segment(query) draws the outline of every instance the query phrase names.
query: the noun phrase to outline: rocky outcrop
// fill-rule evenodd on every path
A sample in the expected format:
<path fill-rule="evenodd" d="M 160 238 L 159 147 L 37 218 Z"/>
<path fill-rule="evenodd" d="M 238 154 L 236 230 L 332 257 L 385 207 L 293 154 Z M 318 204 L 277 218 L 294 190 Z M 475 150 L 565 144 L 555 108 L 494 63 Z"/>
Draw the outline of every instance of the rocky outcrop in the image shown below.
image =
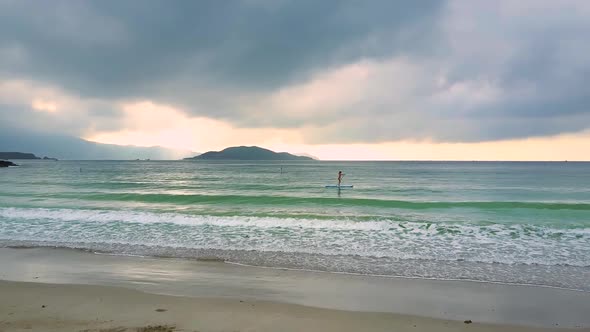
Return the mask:
<path fill-rule="evenodd" d="M 0 167 L 19 166 L 9 161 L 6 161 L 0 160 Z"/>

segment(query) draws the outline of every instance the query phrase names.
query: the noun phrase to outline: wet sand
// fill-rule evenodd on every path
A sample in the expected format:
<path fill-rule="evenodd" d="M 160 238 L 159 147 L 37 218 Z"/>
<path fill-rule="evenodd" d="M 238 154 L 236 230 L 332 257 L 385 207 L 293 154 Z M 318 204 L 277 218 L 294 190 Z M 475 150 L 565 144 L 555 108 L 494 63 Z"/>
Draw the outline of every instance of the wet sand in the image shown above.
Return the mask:
<path fill-rule="evenodd" d="M 58 249 L 4 249 L 0 250 L 0 284 L 0 331 L 143 331 L 232 331 L 527 331 L 555 331 L 573 327 L 578 331 L 590 331 L 590 293 L 538 287 L 491 284 L 462 281 L 444 281 L 371 277 L 245 267 L 216 262 L 200 262 L 184 260 L 98 255 L 79 251 Z"/>

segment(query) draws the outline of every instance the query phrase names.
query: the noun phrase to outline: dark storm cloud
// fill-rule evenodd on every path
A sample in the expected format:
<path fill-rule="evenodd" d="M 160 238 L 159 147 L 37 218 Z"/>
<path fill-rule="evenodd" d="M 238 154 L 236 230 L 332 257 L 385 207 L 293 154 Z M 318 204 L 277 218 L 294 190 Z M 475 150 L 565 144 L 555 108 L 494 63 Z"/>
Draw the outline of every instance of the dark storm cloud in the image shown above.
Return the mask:
<path fill-rule="evenodd" d="M 405 52 L 416 43 L 402 43 L 404 38 L 418 39 L 419 36 L 396 36 L 395 31 L 407 25 L 424 25 L 426 32 L 441 4 L 439 1 L 421 1 L 416 4 L 399 1 L 360 2 L 356 1 L 175 1 L 55 1 L 50 4 L 33 1 L 4 1 L 0 7 L 0 48 L 15 47 L 23 51 L 28 59 L 19 66 L 2 61 L 0 71 L 14 75 L 27 75 L 50 82 L 57 82 L 67 89 L 91 96 L 125 96 L 159 92 L 161 81 L 173 81 L 182 76 L 187 84 L 215 86 L 237 86 L 243 89 L 273 88 L 298 77 L 306 75 L 323 66 L 351 61 L 363 56 L 385 56 L 397 51 Z M 366 42 L 370 36 L 380 37 L 377 43 Z"/>
<path fill-rule="evenodd" d="M 575 0 L 475 1 L 448 0 L 444 1 L 288 1 L 284 0 L 204 1 L 59 1 L 45 2 L 0 0 L 0 79 L 25 79 L 56 87 L 81 99 L 99 99 L 105 105 L 112 101 L 113 107 L 86 107 L 83 115 L 74 112 L 80 125 L 74 126 L 72 119 L 51 120 L 56 129 L 78 134 L 89 130 L 116 129 L 123 125 L 116 104 L 122 101 L 147 99 L 180 107 L 187 113 L 225 120 L 242 127 L 275 127 L 299 129 L 313 143 L 376 142 L 404 139 L 431 139 L 441 141 L 482 141 L 568 133 L 590 128 L 590 42 L 590 3 Z M 29 109 L 9 120 L 16 125 L 23 117 L 52 118 Z M 0 108 L 0 116 L 8 117 L 6 108 Z"/>

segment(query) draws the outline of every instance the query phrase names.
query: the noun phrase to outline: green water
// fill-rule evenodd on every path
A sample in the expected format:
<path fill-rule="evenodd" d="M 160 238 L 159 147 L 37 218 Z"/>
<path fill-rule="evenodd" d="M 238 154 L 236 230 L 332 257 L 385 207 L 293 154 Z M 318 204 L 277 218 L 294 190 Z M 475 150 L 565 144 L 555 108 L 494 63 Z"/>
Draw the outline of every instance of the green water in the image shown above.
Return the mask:
<path fill-rule="evenodd" d="M 234 263 L 366 274 L 526 283 L 590 290 L 590 163 L 420 162 L 265 162 L 249 163 L 227 162 L 22 161 L 20 167 L 0 169 L 0 246 L 53 246 L 79 248 L 118 254 L 152 255 L 192 258 L 215 256 Z M 354 189 L 326 189 L 325 185 L 335 184 L 339 169 L 346 173 L 343 183 L 354 185 Z"/>

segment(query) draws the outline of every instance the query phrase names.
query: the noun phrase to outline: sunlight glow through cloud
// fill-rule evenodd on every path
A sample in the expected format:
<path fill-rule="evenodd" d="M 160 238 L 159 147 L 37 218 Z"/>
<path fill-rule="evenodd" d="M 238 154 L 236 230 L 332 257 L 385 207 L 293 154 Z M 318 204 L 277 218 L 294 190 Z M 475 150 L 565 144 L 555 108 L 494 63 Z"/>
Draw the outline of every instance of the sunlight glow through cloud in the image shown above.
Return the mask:
<path fill-rule="evenodd" d="M 58 109 L 57 105 L 55 102 L 43 100 L 41 99 L 36 99 L 32 101 L 31 106 L 34 109 L 39 111 L 43 111 L 51 113 L 56 112 Z"/>
<path fill-rule="evenodd" d="M 289 151 L 294 153 L 305 152 L 325 160 L 580 160 L 580 151 L 586 150 L 590 135 L 590 131 L 574 134 L 492 142 L 468 143 L 440 143 L 429 141 L 406 141 L 371 144 L 305 144 L 300 135 L 300 131 L 291 129 L 237 128 L 223 121 L 201 117 L 188 117 L 184 112 L 171 106 L 158 104 L 151 101 L 139 101 L 120 105 L 125 113 L 126 128 L 120 131 L 99 133 L 85 138 L 101 143 L 144 146 L 154 146 L 158 145 L 170 148 L 200 152 L 223 149 L 228 146 L 241 145 L 258 145 L 278 151 Z"/>
<path fill-rule="evenodd" d="M 223 121 L 202 117 L 190 117 L 180 110 L 171 106 L 159 104 L 149 101 L 140 101 L 131 103 L 125 103 L 120 106 L 125 111 L 125 129 L 119 131 L 98 133 L 85 137 L 89 140 L 103 143 L 116 144 L 128 144 L 140 146 L 161 146 L 170 148 L 203 152 L 210 149 L 222 149 L 230 145 L 243 144 L 258 144 L 265 145 L 280 144 L 284 142 L 301 142 L 298 131 L 267 128 L 236 128 Z"/>

